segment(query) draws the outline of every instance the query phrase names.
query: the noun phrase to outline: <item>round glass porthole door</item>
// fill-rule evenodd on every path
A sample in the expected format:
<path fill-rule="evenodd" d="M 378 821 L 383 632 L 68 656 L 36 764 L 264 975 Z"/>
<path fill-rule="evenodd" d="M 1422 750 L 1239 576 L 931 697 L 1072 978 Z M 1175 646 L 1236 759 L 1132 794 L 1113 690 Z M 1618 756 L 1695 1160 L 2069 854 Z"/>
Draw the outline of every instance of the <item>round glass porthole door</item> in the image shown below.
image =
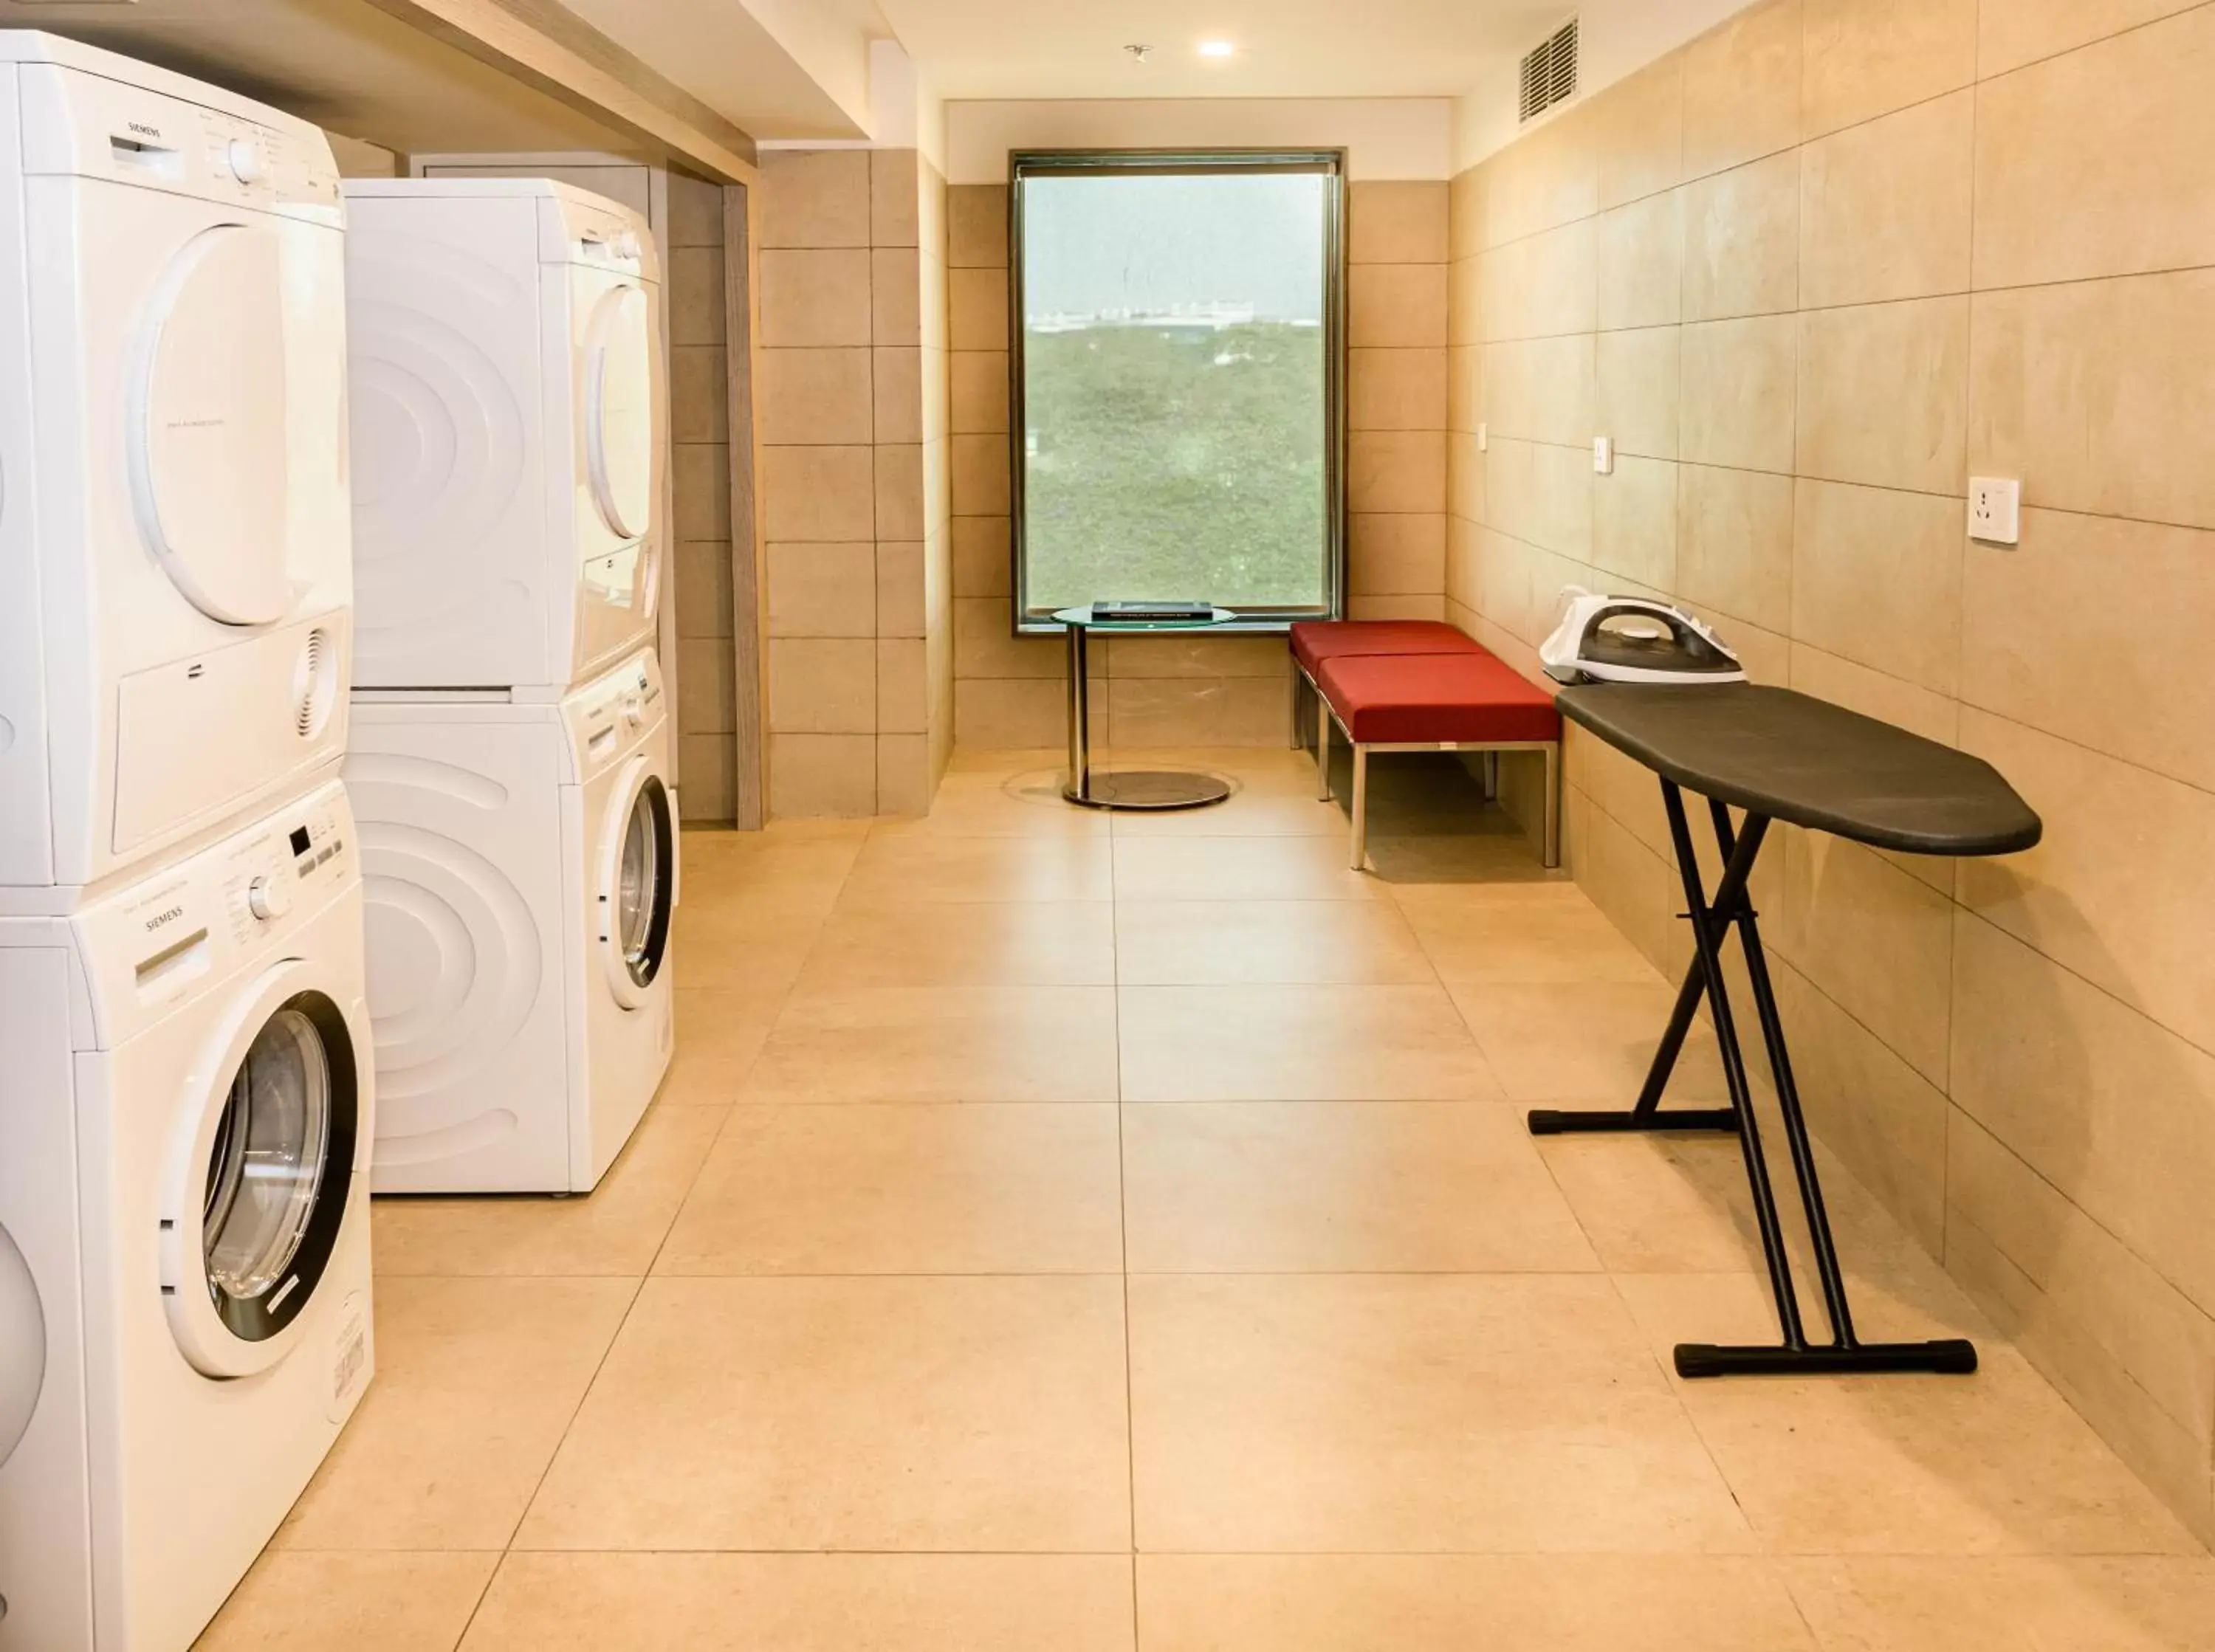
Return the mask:
<path fill-rule="evenodd" d="M 668 792 L 660 777 L 644 773 L 629 789 L 620 823 L 605 902 L 611 976 L 620 1000 L 634 1006 L 641 1003 L 660 974 L 667 952 L 673 899 L 675 839 Z"/>
<path fill-rule="evenodd" d="M 260 1368 L 274 1357 L 285 1331 L 313 1299 L 346 1220 L 358 1146 L 359 1077 L 352 1035 L 336 1003 L 318 991 L 287 994 L 256 1019 L 193 1139 L 178 1217 L 164 1226 L 181 1229 L 164 1273 L 173 1324 L 189 1358 L 211 1374 L 233 1375 Z"/>
<path fill-rule="evenodd" d="M 627 284 L 604 293 L 594 309 L 588 336 L 586 430 L 590 480 L 596 505 L 610 531 L 627 540 L 644 537 L 651 521 L 654 424 L 651 312 L 641 289 Z"/>
<path fill-rule="evenodd" d="M 226 624 L 258 625 L 280 619 L 293 601 L 287 563 L 287 378 L 282 245 L 273 230 L 225 224 L 203 231 L 183 248 L 155 291 L 138 339 L 126 438 L 134 506 L 141 534 L 179 592 L 207 616 Z"/>

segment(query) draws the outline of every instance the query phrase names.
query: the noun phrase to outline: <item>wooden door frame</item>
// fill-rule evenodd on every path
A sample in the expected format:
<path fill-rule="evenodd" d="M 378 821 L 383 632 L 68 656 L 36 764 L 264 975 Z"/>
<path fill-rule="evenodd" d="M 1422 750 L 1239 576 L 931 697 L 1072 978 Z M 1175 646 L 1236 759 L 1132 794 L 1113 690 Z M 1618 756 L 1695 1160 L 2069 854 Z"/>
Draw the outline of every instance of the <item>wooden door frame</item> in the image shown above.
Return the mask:
<path fill-rule="evenodd" d="M 765 541 L 763 496 L 757 484 L 760 464 L 759 437 L 754 402 L 758 327 L 757 306 L 758 192 L 745 184 L 726 184 L 722 188 L 732 603 L 732 639 L 734 700 L 733 770 L 733 824 L 741 830 L 759 830 L 768 819 L 769 755 L 765 734 L 766 675 Z"/>

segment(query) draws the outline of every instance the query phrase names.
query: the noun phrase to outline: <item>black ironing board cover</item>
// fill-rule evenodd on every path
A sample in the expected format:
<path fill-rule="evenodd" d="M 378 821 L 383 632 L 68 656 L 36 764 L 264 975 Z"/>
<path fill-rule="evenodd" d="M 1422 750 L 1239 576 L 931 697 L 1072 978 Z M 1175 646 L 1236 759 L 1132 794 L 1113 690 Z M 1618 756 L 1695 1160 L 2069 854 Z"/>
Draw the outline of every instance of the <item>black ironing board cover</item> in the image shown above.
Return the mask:
<path fill-rule="evenodd" d="M 1760 686 L 1600 684 L 1563 688 L 1556 700 L 1562 714 L 1689 791 L 1760 815 L 1890 850 L 1936 855 L 1990 855 L 2022 851 L 2040 841 L 2041 820 L 1998 773 L 1981 759 L 1795 690 Z"/>

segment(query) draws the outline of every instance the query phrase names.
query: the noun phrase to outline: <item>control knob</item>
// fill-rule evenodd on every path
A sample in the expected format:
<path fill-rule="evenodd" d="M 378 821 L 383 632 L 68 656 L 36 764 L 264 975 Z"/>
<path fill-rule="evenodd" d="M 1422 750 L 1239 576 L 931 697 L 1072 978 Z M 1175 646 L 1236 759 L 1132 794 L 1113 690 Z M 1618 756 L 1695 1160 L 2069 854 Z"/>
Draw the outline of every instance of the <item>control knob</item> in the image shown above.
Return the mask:
<path fill-rule="evenodd" d="M 292 906 L 292 893 L 288 882 L 268 876 L 257 876 L 249 884 L 246 897 L 248 909 L 255 918 L 267 921 L 280 919 L 289 913 Z"/>
<path fill-rule="evenodd" d="M 261 181 L 266 174 L 266 165 L 259 146 L 250 139 L 238 138 L 230 141 L 225 150 L 225 160 L 229 169 L 236 180 L 242 184 L 250 185 Z"/>

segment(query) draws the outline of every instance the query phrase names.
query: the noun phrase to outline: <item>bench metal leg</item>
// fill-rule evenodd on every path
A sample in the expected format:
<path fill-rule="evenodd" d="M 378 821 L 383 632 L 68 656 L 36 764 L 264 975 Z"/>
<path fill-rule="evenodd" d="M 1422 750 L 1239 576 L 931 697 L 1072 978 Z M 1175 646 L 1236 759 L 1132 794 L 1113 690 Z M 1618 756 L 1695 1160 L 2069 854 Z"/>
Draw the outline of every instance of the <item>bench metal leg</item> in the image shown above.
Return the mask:
<path fill-rule="evenodd" d="M 1481 792 L 1485 802 L 1498 802 L 1500 793 L 1500 754 L 1496 751 L 1486 751 L 1481 755 Z"/>
<path fill-rule="evenodd" d="M 1288 665 L 1288 705 L 1287 733 L 1290 750 L 1297 750 L 1302 743 L 1300 731 L 1300 695 L 1302 672 L 1295 661 Z"/>
<path fill-rule="evenodd" d="M 1366 789 L 1368 752 L 1366 746 L 1358 742 L 1353 743 L 1353 770 L 1351 784 L 1351 867 L 1358 872 L 1365 869 L 1366 862 Z"/>
<path fill-rule="evenodd" d="M 1544 752 L 1542 860 L 1544 868 L 1557 869 L 1561 864 L 1562 766 L 1560 744 L 1556 743 L 1547 746 Z"/>
<path fill-rule="evenodd" d="M 1328 704 L 1318 686 L 1316 692 L 1316 753 L 1318 801 L 1330 802 L 1329 757 L 1331 713 Z"/>

